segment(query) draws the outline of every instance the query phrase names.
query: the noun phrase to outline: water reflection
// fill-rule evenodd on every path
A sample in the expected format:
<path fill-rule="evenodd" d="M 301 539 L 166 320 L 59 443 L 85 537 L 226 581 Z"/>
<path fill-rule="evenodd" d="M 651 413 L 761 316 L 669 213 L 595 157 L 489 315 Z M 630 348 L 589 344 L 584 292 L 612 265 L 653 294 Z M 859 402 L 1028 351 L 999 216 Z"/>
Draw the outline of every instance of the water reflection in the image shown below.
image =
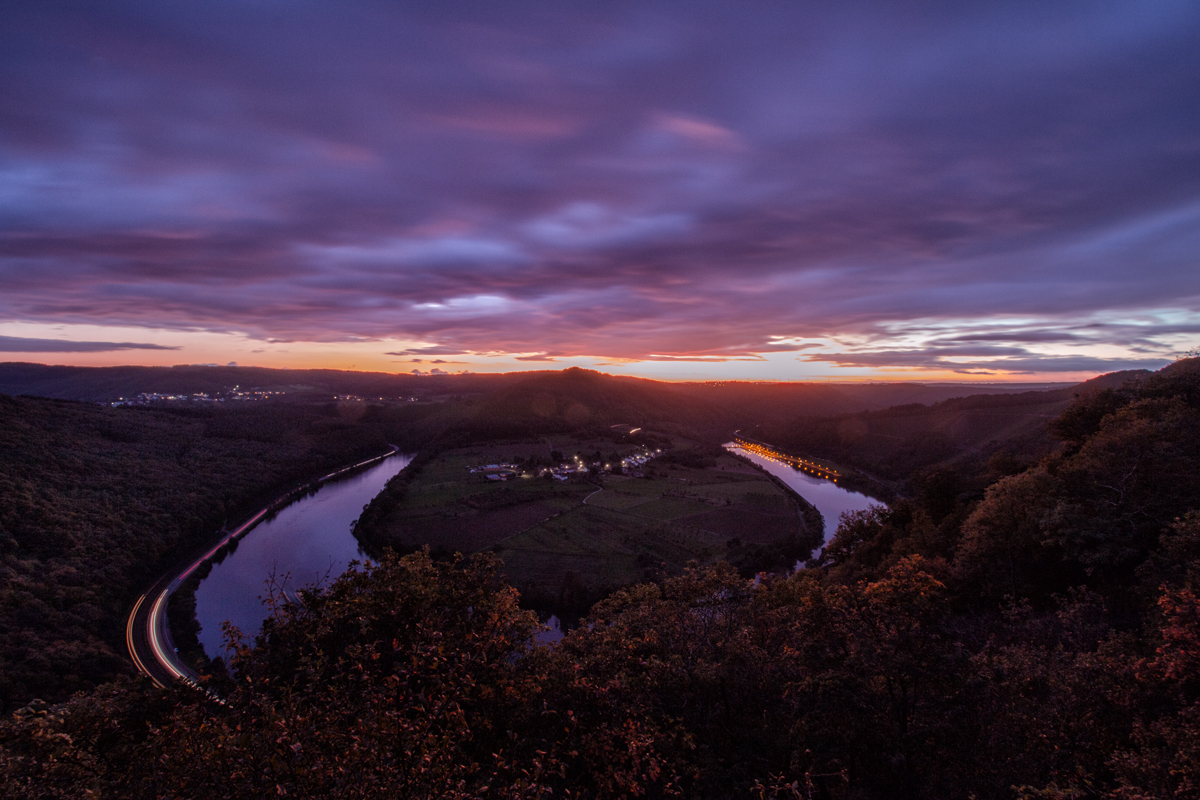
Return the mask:
<path fill-rule="evenodd" d="M 549 629 L 536 632 L 534 636 L 534 640 L 536 644 L 552 645 L 560 641 L 565 636 L 566 632 L 563 628 L 562 624 L 557 615 L 551 615 L 541 623 Z"/>
<path fill-rule="evenodd" d="M 283 591 L 293 598 L 295 590 L 306 586 L 330 582 L 344 572 L 349 562 L 366 558 L 351 532 L 351 525 L 386 483 L 411 461 L 413 456 L 397 454 L 358 474 L 323 485 L 317 492 L 299 499 L 250 531 L 201 583 L 196 592 L 196 617 L 202 628 L 198 638 L 209 656 L 225 655 L 221 624 L 228 619 L 248 636 L 254 636 L 268 614 L 261 600 L 272 577 Z"/>
<path fill-rule="evenodd" d="M 842 513 L 867 509 L 873 505 L 881 505 L 881 501 L 861 493 L 845 489 L 831 481 L 815 477 L 790 466 L 746 450 L 735 443 L 726 443 L 726 449 L 743 457 L 780 479 L 818 509 L 825 520 L 825 545 L 836 531 Z"/>

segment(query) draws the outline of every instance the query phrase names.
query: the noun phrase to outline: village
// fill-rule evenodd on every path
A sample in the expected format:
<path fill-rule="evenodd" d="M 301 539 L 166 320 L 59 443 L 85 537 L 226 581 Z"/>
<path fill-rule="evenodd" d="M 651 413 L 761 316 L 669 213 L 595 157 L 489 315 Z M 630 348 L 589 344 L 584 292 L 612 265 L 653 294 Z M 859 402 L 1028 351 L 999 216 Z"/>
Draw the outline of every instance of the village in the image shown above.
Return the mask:
<path fill-rule="evenodd" d="M 243 389 L 238 385 L 215 393 L 202 392 L 190 394 L 172 394 L 153 392 L 143 392 L 131 398 L 122 397 L 107 404 L 113 407 L 130 406 L 144 406 L 161 403 L 181 402 L 204 403 L 244 402 L 266 400 L 276 396 L 285 395 L 284 391 L 255 388 Z"/>
<path fill-rule="evenodd" d="M 570 479 L 571 475 L 580 475 L 606 473 L 621 474 L 633 477 L 644 477 L 641 467 L 648 462 L 662 453 L 661 449 L 650 450 L 646 448 L 639 453 L 627 456 L 617 461 L 594 460 L 587 463 L 579 453 L 569 459 L 563 459 L 558 465 L 546 467 L 529 467 L 514 463 L 503 463 L 472 466 L 467 467 L 469 473 L 481 475 L 486 481 L 504 481 L 514 478 L 542 478 L 564 482 Z"/>

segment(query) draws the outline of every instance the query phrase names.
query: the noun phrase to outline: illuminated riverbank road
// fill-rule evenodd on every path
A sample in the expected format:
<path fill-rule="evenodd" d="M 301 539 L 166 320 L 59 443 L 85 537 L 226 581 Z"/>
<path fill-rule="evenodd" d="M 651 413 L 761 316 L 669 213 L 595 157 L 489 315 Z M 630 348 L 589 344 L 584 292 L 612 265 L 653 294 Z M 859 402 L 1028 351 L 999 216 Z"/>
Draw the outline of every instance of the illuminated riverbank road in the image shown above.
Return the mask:
<path fill-rule="evenodd" d="M 738 446 L 747 451 L 772 460 L 794 467 L 812 475 L 830 480 L 836 483 L 841 476 L 837 470 L 812 461 L 780 452 L 764 444 L 752 441 L 736 435 L 734 439 Z"/>
<path fill-rule="evenodd" d="M 167 608 L 170 597 L 193 572 L 232 541 L 244 535 L 271 513 L 292 500 L 293 492 L 282 501 L 278 501 L 264 508 L 234 530 L 225 533 L 215 545 L 204 554 L 178 571 L 172 571 L 155 582 L 135 603 L 128 618 L 126 630 L 127 647 L 132 661 L 140 673 L 147 676 L 159 686 L 164 688 L 176 681 L 181 680 L 207 693 L 198 682 L 199 676 L 180 660 L 170 636 Z M 316 479 L 309 486 L 324 483 L 338 476 L 395 455 L 400 450 L 393 445 L 391 452 L 346 467 Z"/>

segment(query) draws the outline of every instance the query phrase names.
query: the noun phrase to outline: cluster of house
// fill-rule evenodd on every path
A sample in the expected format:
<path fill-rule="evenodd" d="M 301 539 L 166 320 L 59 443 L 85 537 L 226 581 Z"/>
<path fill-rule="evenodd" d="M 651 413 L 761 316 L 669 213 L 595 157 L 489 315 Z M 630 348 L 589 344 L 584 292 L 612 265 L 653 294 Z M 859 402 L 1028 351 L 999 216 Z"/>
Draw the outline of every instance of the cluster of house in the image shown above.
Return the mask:
<path fill-rule="evenodd" d="M 597 461 L 588 464 L 579 455 L 557 466 L 541 468 L 535 472 L 525 472 L 516 464 L 503 463 L 467 467 L 471 474 L 480 474 L 486 479 L 492 481 L 502 481 L 517 477 L 549 477 L 560 482 L 569 480 L 571 475 L 588 473 L 592 469 L 604 472 L 612 472 L 615 464 Z M 619 462 L 622 472 L 633 477 L 642 477 L 640 467 L 661 453 L 661 448 L 653 451 L 647 450 L 624 458 Z"/>
<path fill-rule="evenodd" d="M 375 401 L 384 401 L 417 402 L 418 398 L 414 396 L 398 396 L 394 398 L 381 396 L 366 398 L 361 396 L 350 394 L 338 394 L 334 396 L 334 400 L 339 401 L 350 401 L 354 402 Z"/>
<path fill-rule="evenodd" d="M 470 474 L 481 474 L 488 480 L 499 481 L 503 481 L 513 477 L 518 477 L 522 475 L 517 465 L 504 463 L 506 464 L 493 464 L 468 467 Z"/>
<path fill-rule="evenodd" d="M 647 449 L 640 454 L 631 455 L 621 460 L 621 466 L 624 473 L 633 477 L 642 477 L 643 473 L 639 470 L 646 462 L 661 454 L 661 449 L 657 449 L 652 452 Z"/>
<path fill-rule="evenodd" d="M 152 392 L 143 392 L 131 398 L 122 397 L 108 404 L 114 407 L 125 406 L 143 406 L 165 402 L 219 403 L 229 401 L 248 401 L 265 400 L 271 397 L 286 394 L 282 391 L 255 389 L 243 390 L 237 386 L 212 394 L 203 392 L 190 394 L 172 394 Z"/>

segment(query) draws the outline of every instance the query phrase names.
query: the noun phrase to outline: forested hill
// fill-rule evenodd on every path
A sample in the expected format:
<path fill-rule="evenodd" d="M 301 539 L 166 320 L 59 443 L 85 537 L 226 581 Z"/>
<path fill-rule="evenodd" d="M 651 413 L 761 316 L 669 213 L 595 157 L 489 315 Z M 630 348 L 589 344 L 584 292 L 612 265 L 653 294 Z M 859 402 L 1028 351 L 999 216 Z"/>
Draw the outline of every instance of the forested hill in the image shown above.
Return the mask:
<path fill-rule="evenodd" d="M 1030 466 L 1059 447 L 1049 424 L 1078 397 L 1137 383 L 1153 374 L 1145 369 L 1106 374 L 1078 385 L 1048 390 L 969 395 L 930 403 L 908 403 L 880 409 L 828 415 L 805 414 L 785 421 L 766 422 L 751 428 L 747 434 L 793 453 L 835 461 L 857 468 L 910 490 L 927 476 L 940 469 L 953 471 L 962 485 L 975 484 L 980 491 L 985 482 Z"/>
<path fill-rule="evenodd" d="M 239 680 L 213 679 L 225 702 L 219 705 L 183 689 L 163 693 L 144 684 L 108 686 L 56 706 L 31 706 L 0 726 L 0 782 L 13 796 L 234 798 L 269 797 L 543 798 L 702 797 L 1036 800 L 1168 800 L 1200 793 L 1200 362 L 1189 358 L 1139 381 L 1079 394 L 1050 425 L 1062 447 L 1025 470 L 999 478 L 979 497 L 932 492 L 845 518 L 819 563 L 790 575 L 745 580 L 723 565 L 618 592 L 593 608 L 587 620 L 552 649 L 533 645 L 534 621 L 497 577 L 494 555 L 436 563 L 421 552 L 347 574 L 322 593 L 305 593 L 232 660 Z"/>
<path fill-rule="evenodd" d="M 95 368 L 0 362 L 0 393 L 107 402 L 144 393 L 173 394 L 217 393 L 234 386 L 283 391 L 291 398 L 308 402 L 327 401 L 335 395 L 354 395 L 369 401 L 414 398 L 419 401 L 480 401 L 469 409 L 449 408 L 448 424 L 475 417 L 483 429 L 498 422 L 530 428 L 565 420 L 566 425 L 621 422 L 636 424 L 670 418 L 680 424 L 711 430 L 715 437 L 747 425 L 883 409 L 900 404 L 929 403 L 978 394 L 1009 394 L 1029 389 L 998 384 L 926 385 L 918 383 L 839 384 L 819 382 L 667 382 L 615 376 L 577 368 L 519 373 L 418 375 L 324 370 L 290 370 L 230 366 L 122 367 Z"/>
<path fill-rule="evenodd" d="M 170 367 L 125 366 L 113 367 L 56 366 L 30 363 L 0 363 L 0 393 L 103 402 L 144 393 L 174 394 L 217 393 L 234 386 L 282 390 L 309 399 L 328 399 L 333 395 L 355 395 L 367 398 L 414 396 L 422 398 L 490 390 L 506 382 L 506 376 L 473 375 L 446 375 L 424 378 L 409 374 L 374 373 L 320 369 L 295 370 L 229 366 L 185 365 Z"/>
<path fill-rule="evenodd" d="M 140 592 L 180 554 L 211 536 L 225 522 L 252 511 L 279 491 L 357 459 L 385 451 L 396 420 L 347 419 L 334 407 L 260 403 L 227 409 L 103 408 L 88 404 L 0 395 L 0 710 L 9 712 L 35 697 L 52 701 L 130 671 L 123 640 L 125 615 Z"/>
<path fill-rule="evenodd" d="M 684 391 L 677 384 L 608 375 L 590 370 L 573 368 L 561 371 L 535 372 L 508 377 L 508 383 L 457 404 L 449 404 L 441 417 L 445 419 L 446 438 L 466 442 L 558 432 L 607 431 L 611 426 L 624 424 L 672 431 L 692 436 L 711 435 L 715 440 L 727 435 L 731 425 L 727 410 L 707 400 Z"/>
<path fill-rule="evenodd" d="M 677 384 L 679 389 L 729 411 L 736 418 L 738 426 L 774 422 L 791 422 L 799 416 L 811 418 L 879 410 L 901 405 L 937 403 L 948 399 L 982 395 L 1007 395 L 1028 392 L 1056 391 L 1069 388 L 1070 384 L 1039 385 L 971 384 L 925 384 L 917 382 L 863 383 L 810 382 L 806 381 L 756 382 L 723 381 Z"/>

